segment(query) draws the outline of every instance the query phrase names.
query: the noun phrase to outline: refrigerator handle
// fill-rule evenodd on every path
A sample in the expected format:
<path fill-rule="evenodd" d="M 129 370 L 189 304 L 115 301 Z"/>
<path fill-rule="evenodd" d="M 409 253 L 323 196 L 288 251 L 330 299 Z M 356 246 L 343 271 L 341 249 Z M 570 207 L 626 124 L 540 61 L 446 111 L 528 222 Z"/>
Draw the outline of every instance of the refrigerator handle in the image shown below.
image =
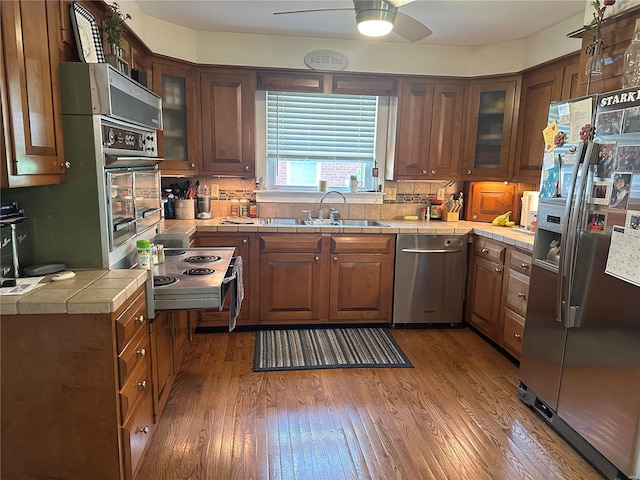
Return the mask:
<path fill-rule="evenodd" d="M 581 170 L 580 181 L 577 190 L 575 208 L 572 209 L 568 232 L 569 234 L 569 241 L 566 245 L 566 262 L 564 266 L 566 273 L 564 281 L 564 289 L 566 296 L 563 307 L 564 312 L 563 321 L 565 327 L 570 328 L 575 326 L 576 312 L 577 307 L 571 307 L 571 292 L 574 279 L 576 265 L 575 258 L 579 236 L 580 229 L 579 224 L 582 218 L 582 213 L 589 171 L 594 143 L 590 141 L 587 145 Z"/>
<path fill-rule="evenodd" d="M 566 260 L 571 257 L 567 253 L 569 243 L 569 227 L 573 201 L 573 197 L 578 176 L 578 172 L 580 167 L 583 156 L 585 143 L 580 143 L 578 145 L 572 172 L 572 180 L 567 195 L 565 208 L 563 218 L 564 219 L 561 232 L 560 259 L 558 267 L 558 276 L 556 300 L 556 321 L 562 323 L 563 319 L 564 289 L 565 282 L 564 281 L 566 265 Z"/>

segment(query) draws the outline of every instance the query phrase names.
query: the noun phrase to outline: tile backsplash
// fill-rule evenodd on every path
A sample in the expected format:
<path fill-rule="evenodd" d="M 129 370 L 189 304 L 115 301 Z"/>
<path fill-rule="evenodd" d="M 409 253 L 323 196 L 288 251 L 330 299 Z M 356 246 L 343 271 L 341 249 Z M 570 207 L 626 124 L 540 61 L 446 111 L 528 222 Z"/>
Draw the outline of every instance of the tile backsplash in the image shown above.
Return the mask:
<path fill-rule="evenodd" d="M 416 182 L 404 181 L 400 182 L 386 181 L 385 188 L 396 188 L 396 200 L 384 200 L 382 205 L 360 204 L 336 202 L 324 202 L 325 208 L 333 207 L 338 210 L 343 218 L 360 219 L 364 218 L 375 219 L 393 219 L 400 218 L 406 215 L 418 215 L 421 207 L 425 206 L 428 200 L 436 198 L 437 191 L 441 188 L 445 188 L 445 196 L 462 191 L 462 182 L 455 182 L 448 184 L 441 182 Z M 218 196 L 211 196 L 211 213 L 213 217 L 223 217 L 231 214 L 231 199 L 255 199 L 255 179 L 227 178 L 215 178 L 199 176 L 188 179 L 193 183 L 198 181 L 211 187 L 216 185 L 218 189 Z M 258 206 L 258 216 L 287 218 L 304 216 L 303 210 L 311 210 L 313 216 L 317 215 L 318 203 L 272 202 L 260 202 Z M 163 189 L 176 182 L 181 185 L 185 182 L 186 178 L 162 177 L 162 184 Z"/>

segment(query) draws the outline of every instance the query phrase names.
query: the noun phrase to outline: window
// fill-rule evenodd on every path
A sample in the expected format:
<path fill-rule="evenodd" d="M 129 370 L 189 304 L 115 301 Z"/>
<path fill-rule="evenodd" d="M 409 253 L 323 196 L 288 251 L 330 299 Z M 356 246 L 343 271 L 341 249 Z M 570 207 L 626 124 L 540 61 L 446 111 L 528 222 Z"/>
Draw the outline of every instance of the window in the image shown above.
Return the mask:
<path fill-rule="evenodd" d="M 361 190 L 377 190 L 378 178 L 373 176 L 375 167 L 381 167 L 385 152 L 388 111 L 388 98 L 360 95 L 342 95 L 281 92 L 263 92 L 265 113 L 264 139 L 265 157 L 264 174 L 267 188 L 299 190 L 317 190 L 318 180 L 326 180 L 329 188 L 346 191 L 349 178 L 355 175 L 362 183 Z"/>

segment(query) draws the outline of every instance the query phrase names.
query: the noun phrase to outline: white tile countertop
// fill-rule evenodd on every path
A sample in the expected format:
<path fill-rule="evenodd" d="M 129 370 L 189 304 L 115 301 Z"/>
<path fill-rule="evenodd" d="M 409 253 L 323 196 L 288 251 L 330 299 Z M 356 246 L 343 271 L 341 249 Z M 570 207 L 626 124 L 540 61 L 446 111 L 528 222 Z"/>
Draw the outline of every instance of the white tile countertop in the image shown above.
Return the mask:
<path fill-rule="evenodd" d="M 288 226 L 272 224 L 261 224 L 260 219 L 256 217 L 251 224 L 220 224 L 220 219 L 200 220 L 165 220 L 161 222 L 160 233 L 160 238 L 178 239 L 190 236 L 197 232 L 257 232 L 302 233 L 318 232 L 335 233 L 372 234 L 387 233 L 391 234 L 402 233 L 424 233 L 428 234 L 465 233 L 473 233 L 530 251 L 533 247 L 534 235 L 526 232 L 518 227 L 498 227 L 487 223 L 463 221 L 449 222 L 437 220 L 426 221 L 394 220 L 382 220 L 390 227 L 369 226 L 365 227 L 343 226 L 308 226 L 304 225 Z"/>
<path fill-rule="evenodd" d="M 31 314 L 91 314 L 110 313 L 114 312 L 122 305 L 147 281 L 149 271 L 140 269 L 120 270 L 74 270 L 75 278 L 55 282 L 50 280 L 53 275 L 48 275 L 41 281 L 44 285 L 24 295 L 0 295 L 0 315 Z"/>

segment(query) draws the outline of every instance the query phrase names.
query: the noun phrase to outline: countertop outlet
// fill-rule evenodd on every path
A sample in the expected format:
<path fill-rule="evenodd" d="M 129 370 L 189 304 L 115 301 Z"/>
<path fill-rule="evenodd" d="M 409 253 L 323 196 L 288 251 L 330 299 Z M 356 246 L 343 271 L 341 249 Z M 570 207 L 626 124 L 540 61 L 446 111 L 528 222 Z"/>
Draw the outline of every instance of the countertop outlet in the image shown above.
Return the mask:
<path fill-rule="evenodd" d="M 387 187 L 386 189 L 385 187 L 385 192 L 386 200 L 393 201 L 397 200 L 396 199 L 397 189 L 395 188 Z"/>
<path fill-rule="evenodd" d="M 443 188 L 439 188 L 437 191 L 436 198 L 439 200 L 444 200 L 445 193 L 445 189 Z"/>

